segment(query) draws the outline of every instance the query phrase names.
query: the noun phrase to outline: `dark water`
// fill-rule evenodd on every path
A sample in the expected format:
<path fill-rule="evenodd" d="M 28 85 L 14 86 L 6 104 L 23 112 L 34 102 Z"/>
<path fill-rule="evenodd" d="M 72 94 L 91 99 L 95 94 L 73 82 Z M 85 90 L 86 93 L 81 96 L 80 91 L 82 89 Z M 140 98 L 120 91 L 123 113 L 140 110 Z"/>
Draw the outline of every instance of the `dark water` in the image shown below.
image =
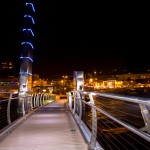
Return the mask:
<path fill-rule="evenodd" d="M 133 150 L 131 149 L 140 150 L 150 150 L 150 142 L 147 141 L 142 138 L 119 124 L 115 122 L 101 113 L 97 113 L 97 128 L 98 132 L 97 135 L 97 139 L 101 145 L 105 150 L 113 150 L 117 149 L 122 150 Z M 113 116 L 123 121 L 124 122 L 129 124 L 134 127 L 138 129 L 140 129 L 145 126 L 145 125 L 141 112 L 140 108 L 138 104 L 122 101 L 107 98 L 103 97 L 94 97 L 95 105 L 103 110 L 104 110 Z M 147 100 L 150 98 L 150 88 L 125 88 L 123 89 L 111 89 L 99 90 L 99 92 L 118 94 L 126 96 L 132 96 L 144 98 Z M 88 117 L 89 122 L 91 122 L 91 117 L 89 113 L 88 115 L 89 119 Z"/>

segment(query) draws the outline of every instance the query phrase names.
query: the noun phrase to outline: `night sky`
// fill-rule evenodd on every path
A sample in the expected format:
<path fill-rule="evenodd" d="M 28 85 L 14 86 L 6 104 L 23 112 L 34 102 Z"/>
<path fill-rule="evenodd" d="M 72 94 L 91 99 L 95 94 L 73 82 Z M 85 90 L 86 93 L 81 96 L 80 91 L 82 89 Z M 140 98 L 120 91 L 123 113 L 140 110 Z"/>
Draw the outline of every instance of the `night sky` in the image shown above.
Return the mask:
<path fill-rule="evenodd" d="M 136 67 L 149 68 L 150 66 L 149 45 L 147 48 L 147 41 L 143 42 L 139 26 L 134 26 L 132 18 L 130 21 L 123 16 L 121 18 L 116 16 L 116 18 L 110 13 L 107 14 L 107 9 L 103 13 L 96 9 L 85 6 L 81 4 L 74 8 L 72 4 L 68 5 L 58 3 L 54 4 L 47 0 L 39 0 L 37 1 L 31 0 L 28 2 L 33 2 L 36 10 L 34 18 L 36 23 L 33 28 L 35 36 L 33 46 L 34 44 L 33 59 L 34 59 L 33 66 L 33 73 L 37 73 L 44 78 L 56 78 L 65 74 L 72 75 L 73 71 L 80 70 L 86 72 L 91 72 L 97 70 L 107 69 Z M 20 44 L 22 41 L 22 35 L 23 17 L 24 13 L 23 8 L 23 0 L 12 0 L 9 4 L 5 2 L 0 6 L 5 6 L 6 10 L 1 12 L 1 32 L 1 51 L 0 60 L 4 60 L 9 59 L 14 61 L 15 65 L 19 67 L 21 51 Z"/>

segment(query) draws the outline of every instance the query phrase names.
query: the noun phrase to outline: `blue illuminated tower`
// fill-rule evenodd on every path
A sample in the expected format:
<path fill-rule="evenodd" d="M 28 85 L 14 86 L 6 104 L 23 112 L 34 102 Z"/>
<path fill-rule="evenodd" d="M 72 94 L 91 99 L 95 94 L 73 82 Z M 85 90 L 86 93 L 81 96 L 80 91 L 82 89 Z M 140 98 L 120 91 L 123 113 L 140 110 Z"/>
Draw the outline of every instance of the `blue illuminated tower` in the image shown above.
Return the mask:
<path fill-rule="evenodd" d="M 33 3 L 29 2 L 25 2 L 25 13 L 23 17 L 24 23 L 24 25 L 22 29 L 23 35 L 23 41 L 21 43 L 21 49 L 22 51 L 20 59 L 20 86 L 19 93 L 20 95 L 24 95 L 24 94 L 32 92 L 32 68 L 33 56 L 33 52 L 34 48 L 33 43 L 34 36 L 33 27 L 35 23 L 34 18 L 35 9 Z"/>

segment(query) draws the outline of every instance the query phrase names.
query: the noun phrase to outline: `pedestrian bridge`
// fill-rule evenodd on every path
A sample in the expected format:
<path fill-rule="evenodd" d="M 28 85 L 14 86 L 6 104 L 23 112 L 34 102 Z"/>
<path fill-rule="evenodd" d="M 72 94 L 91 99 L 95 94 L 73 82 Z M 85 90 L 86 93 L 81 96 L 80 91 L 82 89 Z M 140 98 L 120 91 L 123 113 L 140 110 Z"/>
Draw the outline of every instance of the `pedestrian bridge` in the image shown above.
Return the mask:
<path fill-rule="evenodd" d="M 42 94 L 38 93 L 29 95 L 24 97 L 19 97 L 16 95 L 12 94 L 0 100 L 0 150 L 54 150 L 52 149 L 62 150 L 114 150 L 118 149 L 123 150 L 139 149 L 150 150 L 150 99 L 135 97 L 97 92 L 75 91 L 67 92 L 66 98 L 60 98 L 56 99 L 56 95 Z M 9 93 L 0 93 L 7 96 Z"/>

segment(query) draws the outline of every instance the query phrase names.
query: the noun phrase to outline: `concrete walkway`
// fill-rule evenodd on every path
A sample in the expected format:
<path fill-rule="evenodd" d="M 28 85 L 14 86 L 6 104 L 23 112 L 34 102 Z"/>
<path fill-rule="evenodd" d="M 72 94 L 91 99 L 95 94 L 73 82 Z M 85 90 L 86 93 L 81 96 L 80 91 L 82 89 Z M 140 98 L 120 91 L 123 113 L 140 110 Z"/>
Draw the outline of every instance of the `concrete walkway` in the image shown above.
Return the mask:
<path fill-rule="evenodd" d="M 52 103 L 38 109 L 32 114 L 16 126 L 12 128 L 10 132 L 4 135 L 0 140 L 0 150 L 88 150 L 88 145 L 84 139 L 80 131 L 69 110 L 65 107 L 66 99 L 62 99 L 54 101 Z"/>

